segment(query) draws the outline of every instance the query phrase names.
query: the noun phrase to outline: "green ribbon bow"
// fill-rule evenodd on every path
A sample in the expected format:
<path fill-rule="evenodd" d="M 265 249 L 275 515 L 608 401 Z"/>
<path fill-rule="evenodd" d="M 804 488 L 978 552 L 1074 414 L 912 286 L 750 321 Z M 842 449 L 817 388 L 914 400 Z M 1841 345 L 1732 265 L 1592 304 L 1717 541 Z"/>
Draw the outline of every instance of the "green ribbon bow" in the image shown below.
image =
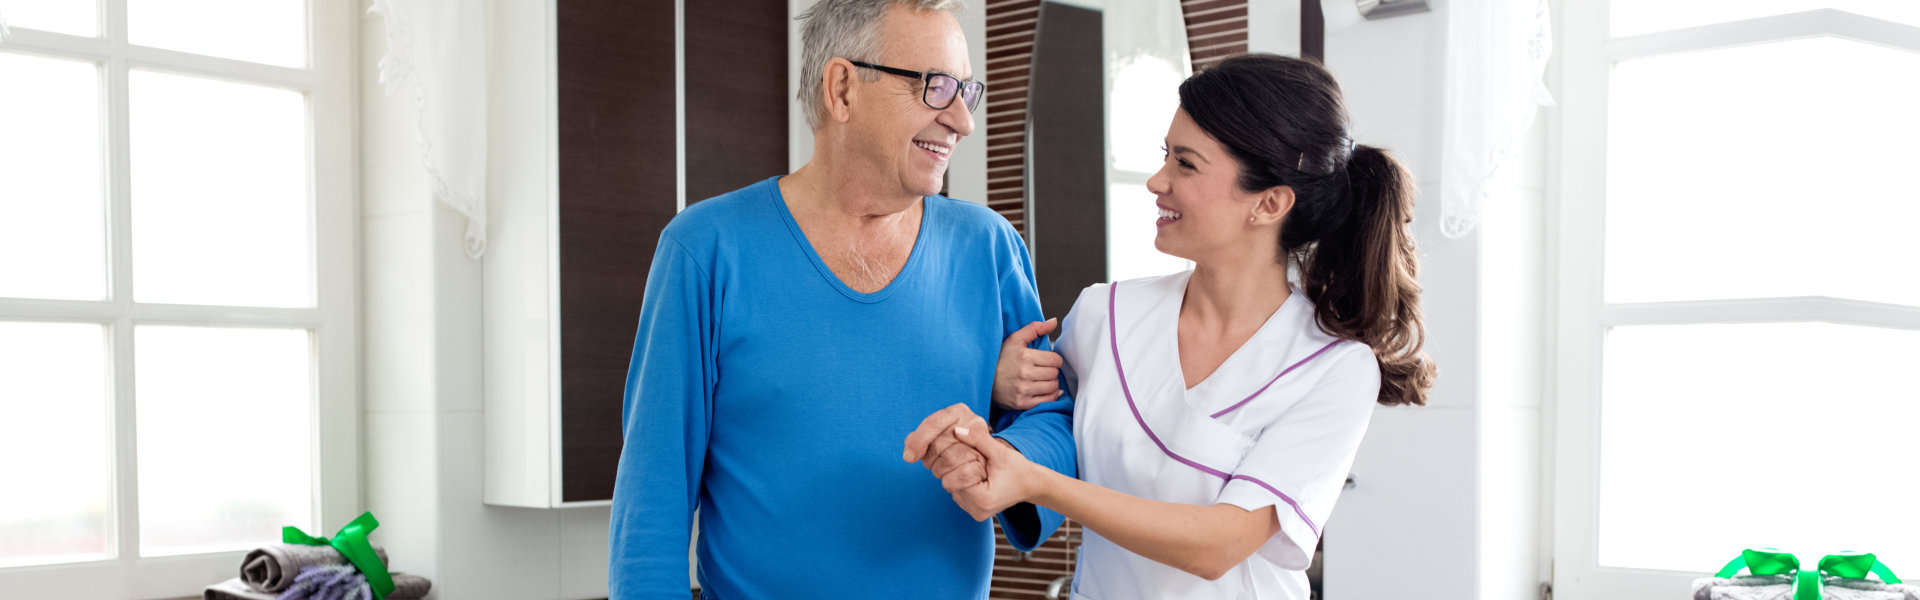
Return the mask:
<path fill-rule="evenodd" d="M 1898 585 L 1902 581 L 1872 553 L 1845 552 L 1824 556 L 1813 570 L 1803 570 L 1795 555 L 1770 548 L 1745 550 L 1714 575 L 1723 578 L 1731 577 L 1743 568 L 1758 576 L 1791 575 L 1795 581 L 1794 600 L 1820 600 L 1823 596 L 1823 574 L 1852 579 L 1864 579 L 1868 573 L 1876 574 L 1885 583 Z"/>
<path fill-rule="evenodd" d="M 364 574 L 370 586 L 374 600 L 383 600 L 395 587 L 391 576 L 368 540 L 367 535 L 380 525 L 370 512 L 366 512 L 343 527 L 331 538 L 311 536 L 292 526 L 283 527 L 283 542 L 288 544 L 311 545 L 330 545 L 341 553 L 355 567 Z"/>

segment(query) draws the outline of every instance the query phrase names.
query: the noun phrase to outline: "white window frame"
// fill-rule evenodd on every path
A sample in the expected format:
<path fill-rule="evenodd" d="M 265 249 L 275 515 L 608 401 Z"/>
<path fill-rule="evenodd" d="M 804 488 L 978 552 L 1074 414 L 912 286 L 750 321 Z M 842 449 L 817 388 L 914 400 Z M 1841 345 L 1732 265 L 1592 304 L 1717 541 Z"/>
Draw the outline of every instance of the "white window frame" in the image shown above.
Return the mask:
<path fill-rule="evenodd" d="M 1555 50 L 1562 81 L 1557 97 L 1562 111 L 1552 135 L 1557 244 L 1554 386 L 1555 401 L 1554 484 L 1554 594 L 1566 600 L 1673 597 L 1704 573 L 1602 567 L 1598 563 L 1601 368 L 1604 334 L 1611 327 L 1660 324 L 1820 322 L 1920 331 L 1920 307 L 1825 297 L 1808 297 L 1636 303 L 1605 303 L 1603 292 L 1609 81 L 1614 63 L 1630 59 L 1797 39 L 1828 36 L 1920 52 L 1920 28 L 1829 9 L 1738 21 L 1611 39 L 1609 0 L 1580 0 L 1558 2 L 1561 47 Z"/>
<path fill-rule="evenodd" d="M 90 38 L 12 27 L 11 36 L 0 44 L 0 52 L 84 60 L 100 64 L 105 158 L 110 280 L 108 300 L 80 301 L 0 298 L 0 321 L 99 323 L 109 329 L 114 473 L 110 530 L 116 557 L 100 561 L 0 568 L 0 588 L 10 597 L 114 598 L 137 599 L 199 597 L 201 588 L 234 576 L 246 551 L 159 557 L 139 557 L 139 520 L 134 421 L 134 327 L 144 325 L 229 326 L 309 329 L 313 332 L 313 521 L 329 536 L 361 511 L 359 425 L 357 252 L 358 184 L 355 68 L 358 2 L 351 0 L 309 0 L 310 67 L 288 68 L 132 45 L 127 42 L 127 0 L 100 0 L 101 37 Z M 310 118 L 309 154 L 317 306 L 299 309 L 151 304 L 132 301 L 128 73 L 133 67 L 299 91 L 306 95 Z M 276 531 L 260 533 L 263 542 L 277 542 Z"/>

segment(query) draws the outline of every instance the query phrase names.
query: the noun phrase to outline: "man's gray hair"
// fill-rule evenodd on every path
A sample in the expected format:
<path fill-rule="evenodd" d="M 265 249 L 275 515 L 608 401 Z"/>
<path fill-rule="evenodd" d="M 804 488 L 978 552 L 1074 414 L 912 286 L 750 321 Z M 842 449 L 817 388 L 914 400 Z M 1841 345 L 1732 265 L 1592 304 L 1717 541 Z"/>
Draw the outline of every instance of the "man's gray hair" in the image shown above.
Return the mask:
<path fill-rule="evenodd" d="M 826 63 L 837 57 L 866 62 L 879 60 L 879 25 L 892 5 L 903 5 L 911 9 L 957 12 L 965 8 L 964 0 L 820 0 L 795 19 L 802 21 L 802 62 L 797 97 L 812 129 L 818 130 L 827 116 L 822 87 L 823 70 Z M 860 76 L 863 81 L 875 81 L 881 74 L 862 69 Z"/>

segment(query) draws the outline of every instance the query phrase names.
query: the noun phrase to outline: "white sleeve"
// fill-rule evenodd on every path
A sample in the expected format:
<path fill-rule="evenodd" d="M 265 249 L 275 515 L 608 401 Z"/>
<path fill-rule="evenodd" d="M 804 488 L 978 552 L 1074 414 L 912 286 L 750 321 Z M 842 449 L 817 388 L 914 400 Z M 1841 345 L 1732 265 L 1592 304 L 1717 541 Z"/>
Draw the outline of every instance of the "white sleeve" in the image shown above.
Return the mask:
<path fill-rule="evenodd" d="M 1077 397 L 1080 386 L 1079 373 L 1075 365 L 1091 365 L 1096 357 L 1089 353 L 1102 347 L 1100 335 L 1104 328 L 1107 309 L 1103 300 L 1106 296 L 1104 290 L 1109 284 L 1095 284 L 1084 289 L 1066 316 L 1061 319 L 1059 336 L 1054 348 L 1064 361 L 1061 371 L 1063 385 L 1069 396 Z"/>
<path fill-rule="evenodd" d="M 1281 413 L 1263 430 L 1216 500 L 1252 511 L 1274 505 L 1280 531 L 1262 545 L 1256 554 L 1285 569 L 1306 570 L 1324 524 L 1334 507 L 1374 409 L 1380 384 L 1378 361 L 1365 343 L 1347 342 L 1333 354 L 1322 359 L 1332 361 L 1308 395 Z"/>

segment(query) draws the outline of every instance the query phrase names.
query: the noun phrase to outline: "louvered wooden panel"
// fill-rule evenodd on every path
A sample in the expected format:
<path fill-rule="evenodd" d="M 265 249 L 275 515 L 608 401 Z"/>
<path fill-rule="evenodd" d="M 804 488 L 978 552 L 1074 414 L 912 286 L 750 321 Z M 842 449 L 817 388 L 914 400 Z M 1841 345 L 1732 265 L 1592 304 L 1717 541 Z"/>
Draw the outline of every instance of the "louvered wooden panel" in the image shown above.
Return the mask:
<path fill-rule="evenodd" d="M 1008 219 L 1017 230 L 1025 234 L 1026 158 L 1028 76 L 1031 65 L 1034 36 L 1041 0 L 989 0 L 985 6 L 987 60 L 985 78 L 989 85 L 986 101 L 987 129 L 985 142 L 987 149 L 987 206 Z"/>
<path fill-rule="evenodd" d="M 1192 70 L 1197 73 L 1231 56 L 1248 52 L 1248 16 L 1246 0 L 1182 0 L 1181 5 L 1186 28 Z"/>
<path fill-rule="evenodd" d="M 1003 216 L 1024 235 L 1026 231 L 1027 157 L 1029 77 L 1041 0 L 989 0 L 985 5 L 986 77 L 989 87 L 986 101 L 987 206 Z M 1062 577 L 1071 577 L 1079 541 L 1079 527 L 1069 521 L 1029 556 L 1014 550 L 995 523 L 995 561 L 989 595 L 992 600 L 1043 600 L 1049 584 Z"/>
<path fill-rule="evenodd" d="M 1057 579 L 1072 576 L 1080 541 L 1080 525 L 1067 520 L 1054 535 L 1028 556 L 1013 549 L 1000 531 L 996 520 L 995 531 L 996 537 L 995 560 L 989 594 L 990 600 L 1045 600 L 1045 593 L 1050 584 Z M 1060 598 L 1067 598 L 1064 587 Z"/>

